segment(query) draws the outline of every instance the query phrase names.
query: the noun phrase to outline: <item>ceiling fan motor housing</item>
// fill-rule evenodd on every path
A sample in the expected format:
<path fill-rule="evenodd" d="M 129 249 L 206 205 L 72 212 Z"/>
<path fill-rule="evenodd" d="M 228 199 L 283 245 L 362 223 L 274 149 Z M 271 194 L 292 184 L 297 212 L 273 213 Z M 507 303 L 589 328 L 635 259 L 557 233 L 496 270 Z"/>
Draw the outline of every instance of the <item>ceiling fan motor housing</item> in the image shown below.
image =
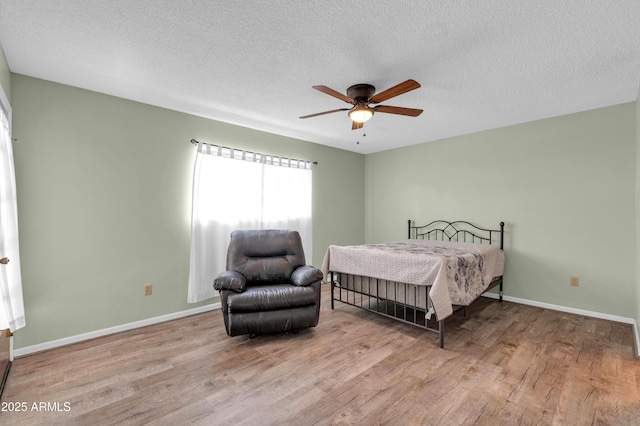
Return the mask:
<path fill-rule="evenodd" d="M 347 90 L 347 96 L 354 100 L 358 103 L 359 102 L 367 102 L 375 93 L 375 87 L 369 84 L 355 84 L 357 85 L 350 86 Z"/>

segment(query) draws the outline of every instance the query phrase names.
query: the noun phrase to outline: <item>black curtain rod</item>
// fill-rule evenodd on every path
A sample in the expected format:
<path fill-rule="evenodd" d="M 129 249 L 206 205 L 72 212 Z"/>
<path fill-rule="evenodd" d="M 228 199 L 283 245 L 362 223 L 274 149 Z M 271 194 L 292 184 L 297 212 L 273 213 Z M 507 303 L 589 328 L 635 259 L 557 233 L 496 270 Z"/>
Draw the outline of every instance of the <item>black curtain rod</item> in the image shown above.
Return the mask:
<path fill-rule="evenodd" d="M 232 150 L 234 150 L 243 151 L 243 150 L 236 149 L 228 147 L 222 146 L 220 147 L 222 148 Z M 195 145 L 196 144 L 200 143 L 200 142 L 192 138 L 190 142 Z M 291 159 L 289 160 L 300 161 L 304 161 L 306 162 L 308 160 L 303 160 Z M 314 165 L 316 165 L 319 163 L 316 161 L 310 162 Z M 250 154 L 256 154 L 256 153 L 249 151 L 244 151 L 246 152 Z M 288 159 L 289 158 L 283 157 L 280 158 L 284 158 Z M 261 155 L 266 155 L 264 154 L 258 154 Z M 278 156 L 273 156 L 276 157 Z"/>

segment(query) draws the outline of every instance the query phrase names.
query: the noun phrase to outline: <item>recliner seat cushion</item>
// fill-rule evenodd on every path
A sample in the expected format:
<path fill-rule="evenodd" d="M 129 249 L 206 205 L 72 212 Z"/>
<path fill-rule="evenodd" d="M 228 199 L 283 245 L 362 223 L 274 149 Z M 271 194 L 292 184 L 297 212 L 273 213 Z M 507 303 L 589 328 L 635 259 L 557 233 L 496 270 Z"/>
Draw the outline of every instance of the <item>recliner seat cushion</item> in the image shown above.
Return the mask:
<path fill-rule="evenodd" d="M 267 285 L 248 287 L 243 293 L 232 293 L 227 296 L 227 308 L 229 313 L 253 312 L 260 311 L 267 311 L 300 307 L 317 304 L 317 295 L 316 290 L 312 287 L 305 287 L 293 286 L 289 284 L 277 284 L 275 285 Z"/>

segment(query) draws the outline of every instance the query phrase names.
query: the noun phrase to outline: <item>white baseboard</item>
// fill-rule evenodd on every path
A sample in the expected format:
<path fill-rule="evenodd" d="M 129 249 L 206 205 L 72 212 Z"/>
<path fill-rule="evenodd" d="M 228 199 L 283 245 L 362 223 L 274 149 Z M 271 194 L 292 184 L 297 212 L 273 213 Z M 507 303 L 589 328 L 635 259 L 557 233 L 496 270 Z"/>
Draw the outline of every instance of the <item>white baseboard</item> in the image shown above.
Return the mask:
<path fill-rule="evenodd" d="M 591 311 L 557 305 L 525 299 L 508 296 L 503 296 L 503 300 L 516 303 L 538 307 L 558 311 L 581 315 L 596 318 L 629 324 L 631 324 L 633 329 L 635 342 L 635 356 L 640 358 L 640 338 L 637 321 L 632 318 L 624 317 Z M 499 299 L 499 295 L 497 293 L 487 292 L 482 294 L 483 296 L 495 299 Z"/>
<path fill-rule="evenodd" d="M 13 350 L 13 355 L 19 357 L 95 338 L 164 322 L 221 308 L 221 304 L 219 302 L 210 305 L 147 319 L 91 332 Z M 564 312 L 624 323 L 631 324 L 634 332 L 636 357 L 640 357 L 640 336 L 637 323 L 635 319 L 557 305 L 508 296 L 503 296 L 503 300 L 516 303 L 544 308 Z M 485 292 L 483 296 L 495 299 L 499 298 L 498 294 L 489 292 Z"/>
<path fill-rule="evenodd" d="M 26 347 L 15 349 L 13 355 L 17 357 L 24 356 L 43 351 L 104 336 L 168 321 L 206 312 L 221 308 L 221 302 L 213 304 L 191 309 L 142 320 L 81 334 Z"/>

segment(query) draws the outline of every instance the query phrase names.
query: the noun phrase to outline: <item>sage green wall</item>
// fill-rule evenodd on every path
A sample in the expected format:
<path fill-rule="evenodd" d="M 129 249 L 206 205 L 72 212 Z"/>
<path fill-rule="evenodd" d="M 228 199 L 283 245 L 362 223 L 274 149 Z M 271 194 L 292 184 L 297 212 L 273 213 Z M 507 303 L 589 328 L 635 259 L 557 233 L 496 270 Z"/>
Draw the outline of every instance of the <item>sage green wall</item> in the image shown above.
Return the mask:
<path fill-rule="evenodd" d="M 10 75 L 11 75 L 10 71 L 2 46 L 0 46 L 0 84 L 8 100 L 11 101 L 11 80 Z"/>
<path fill-rule="evenodd" d="M 365 241 L 372 242 L 405 238 L 407 218 L 422 222 L 433 219 L 465 219 L 487 226 L 497 226 L 500 221 L 506 222 L 506 249 L 505 294 L 509 296 L 631 318 L 636 318 L 637 304 L 635 294 L 635 177 L 636 111 L 635 102 L 486 131 L 374 154 L 366 156 Z M 579 288 L 569 286 L 570 276 L 580 277 Z"/>
<path fill-rule="evenodd" d="M 244 128 L 12 73 L 15 153 L 23 280 L 27 326 L 16 333 L 15 343 L 18 348 L 197 307 L 186 303 L 190 237 L 191 181 L 196 150 L 189 142 L 191 138 L 271 154 L 318 161 L 313 173 L 313 264 L 320 265 L 328 244 L 359 244 L 364 242 L 364 156 L 341 150 Z M 142 296 L 145 283 L 153 283 L 153 296 Z"/>

